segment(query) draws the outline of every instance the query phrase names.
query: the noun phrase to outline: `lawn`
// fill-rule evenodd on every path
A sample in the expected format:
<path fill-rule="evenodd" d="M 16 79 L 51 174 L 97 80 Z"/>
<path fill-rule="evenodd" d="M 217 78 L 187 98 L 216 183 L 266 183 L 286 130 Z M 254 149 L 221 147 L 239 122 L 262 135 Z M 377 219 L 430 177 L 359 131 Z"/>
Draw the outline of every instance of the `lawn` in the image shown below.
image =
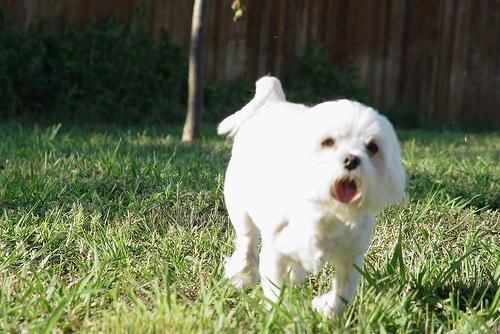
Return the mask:
<path fill-rule="evenodd" d="M 299 287 L 285 289 L 284 297 L 289 307 L 275 305 L 269 312 L 262 304 L 263 296 L 258 288 L 245 292 L 234 289 L 222 278 L 222 260 L 231 252 L 234 233 L 229 225 L 222 194 L 224 168 L 229 158 L 230 141 L 215 136 L 214 126 L 207 126 L 202 140 L 189 148 L 179 144 L 180 127 L 125 128 L 90 126 L 26 126 L 10 121 L 0 126 L 0 329 L 5 332 L 202 332 L 294 332 L 327 333 L 338 331 L 381 332 L 499 332 L 500 228 L 500 134 L 426 131 L 403 131 L 399 133 L 408 180 L 408 201 L 387 209 L 379 215 L 363 274 L 364 278 L 352 303 L 337 322 L 325 320 L 310 308 L 311 296 L 329 289 L 333 268 L 327 267 L 316 277 L 311 276 Z"/>

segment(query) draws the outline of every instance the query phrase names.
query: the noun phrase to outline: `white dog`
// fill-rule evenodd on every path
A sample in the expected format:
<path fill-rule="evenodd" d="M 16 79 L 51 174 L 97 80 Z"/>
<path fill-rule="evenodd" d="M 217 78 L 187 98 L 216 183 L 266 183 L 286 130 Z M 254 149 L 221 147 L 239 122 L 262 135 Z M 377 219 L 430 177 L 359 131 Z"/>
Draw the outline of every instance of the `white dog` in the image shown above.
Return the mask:
<path fill-rule="evenodd" d="M 305 276 L 305 271 L 316 273 L 327 260 L 334 265 L 336 272 L 331 291 L 313 299 L 313 308 L 330 317 L 339 314 L 350 300 L 360 279 L 359 269 L 363 263 L 363 256 L 368 246 L 373 229 L 375 213 L 389 204 L 404 199 L 405 175 L 401 160 L 398 142 L 393 128 L 387 119 L 365 105 L 347 100 L 327 102 L 311 107 L 287 102 L 279 80 L 273 77 L 264 77 L 257 81 L 255 97 L 242 109 L 222 121 L 217 132 L 234 137 L 231 160 L 226 171 L 224 193 L 230 219 L 236 231 L 235 251 L 225 264 L 225 275 L 239 287 L 248 287 L 258 281 L 259 271 L 264 295 L 273 302 L 277 300 L 281 284 L 286 279 L 293 283 L 300 282 Z M 263 240 L 258 264 L 257 259 L 257 244 L 259 232 Z"/>

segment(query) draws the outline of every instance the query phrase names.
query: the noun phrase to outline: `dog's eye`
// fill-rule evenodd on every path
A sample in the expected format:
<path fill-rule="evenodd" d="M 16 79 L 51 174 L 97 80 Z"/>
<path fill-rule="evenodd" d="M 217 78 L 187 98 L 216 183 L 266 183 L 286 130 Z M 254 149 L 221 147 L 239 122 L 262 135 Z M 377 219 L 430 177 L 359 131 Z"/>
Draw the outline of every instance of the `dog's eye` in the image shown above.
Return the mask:
<path fill-rule="evenodd" d="M 366 147 L 370 154 L 372 155 L 376 154 L 379 150 L 377 144 L 372 141 L 366 145 Z"/>
<path fill-rule="evenodd" d="M 333 138 L 329 137 L 326 137 L 321 143 L 321 147 L 324 148 L 333 147 L 335 143 L 335 140 Z"/>

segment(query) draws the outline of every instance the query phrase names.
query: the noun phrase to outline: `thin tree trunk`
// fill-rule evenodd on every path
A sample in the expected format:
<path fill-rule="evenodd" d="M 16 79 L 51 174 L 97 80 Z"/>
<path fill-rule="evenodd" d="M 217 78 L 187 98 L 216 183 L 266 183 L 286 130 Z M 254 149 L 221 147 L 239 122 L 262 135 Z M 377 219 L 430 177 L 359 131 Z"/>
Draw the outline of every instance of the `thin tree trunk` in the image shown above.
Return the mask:
<path fill-rule="evenodd" d="M 188 108 L 183 131 L 182 142 L 186 143 L 190 143 L 196 140 L 200 136 L 201 121 L 201 117 L 203 102 L 203 86 L 202 71 L 203 51 L 207 5 L 207 0 L 195 0 L 193 10 L 191 36 L 191 41 L 189 59 L 188 90 Z"/>

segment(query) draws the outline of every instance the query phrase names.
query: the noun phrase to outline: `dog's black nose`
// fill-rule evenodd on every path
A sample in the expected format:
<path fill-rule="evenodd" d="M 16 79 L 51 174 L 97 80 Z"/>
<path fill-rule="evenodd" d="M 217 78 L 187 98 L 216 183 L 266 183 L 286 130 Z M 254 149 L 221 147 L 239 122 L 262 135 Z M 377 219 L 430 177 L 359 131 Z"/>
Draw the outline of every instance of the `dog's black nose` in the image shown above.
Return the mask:
<path fill-rule="evenodd" d="M 344 167 L 348 170 L 352 170 L 356 168 L 360 163 L 360 158 L 357 156 L 350 154 L 346 156 L 343 161 L 344 165 Z"/>

